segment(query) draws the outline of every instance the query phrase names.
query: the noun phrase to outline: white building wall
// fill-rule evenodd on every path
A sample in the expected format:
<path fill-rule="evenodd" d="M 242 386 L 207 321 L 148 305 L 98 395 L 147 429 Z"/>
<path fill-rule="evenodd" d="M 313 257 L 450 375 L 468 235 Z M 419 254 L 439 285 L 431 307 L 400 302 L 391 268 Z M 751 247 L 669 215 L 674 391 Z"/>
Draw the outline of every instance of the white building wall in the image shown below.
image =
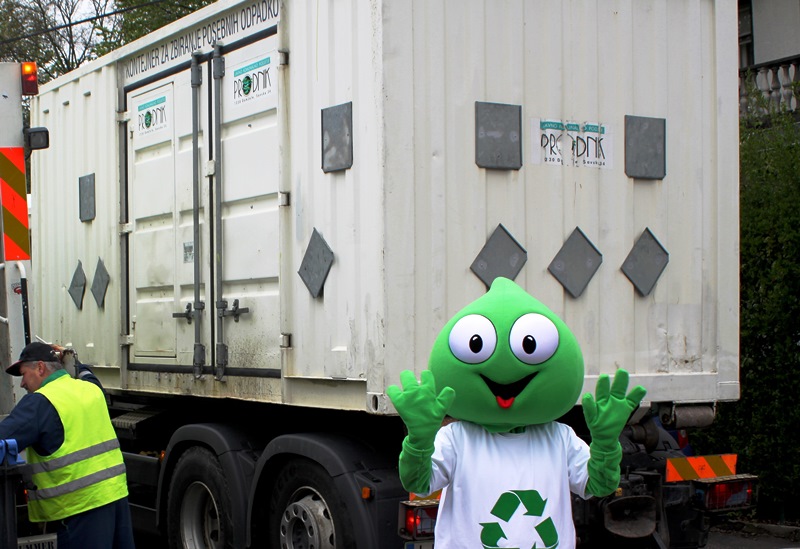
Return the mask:
<path fill-rule="evenodd" d="M 753 19 L 754 63 L 759 64 L 800 54 L 800 0 L 763 0 L 761 1 L 753 1 L 752 8 Z"/>

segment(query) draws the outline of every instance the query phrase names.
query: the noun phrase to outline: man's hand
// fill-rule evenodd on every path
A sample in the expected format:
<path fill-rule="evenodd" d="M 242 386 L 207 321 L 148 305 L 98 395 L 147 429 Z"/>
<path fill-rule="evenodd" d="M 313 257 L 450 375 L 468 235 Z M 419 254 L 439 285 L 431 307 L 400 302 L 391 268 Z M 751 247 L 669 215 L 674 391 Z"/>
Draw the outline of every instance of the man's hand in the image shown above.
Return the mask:
<path fill-rule="evenodd" d="M 69 347 L 65 347 L 54 343 L 49 344 L 54 350 L 59 360 L 70 376 L 74 378 L 78 377 L 78 374 L 76 366 L 76 360 L 77 356 L 73 348 Z"/>
<path fill-rule="evenodd" d="M 455 391 L 450 387 L 444 387 L 437 396 L 433 374 L 428 370 L 421 371 L 419 383 L 412 371 L 406 370 L 400 373 L 400 378 L 403 389 L 391 384 L 387 389 L 387 394 L 391 400 L 408 429 L 408 443 L 413 447 L 419 450 L 432 448 L 436 434 L 455 397 Z"/>
<path fill-rule="evenodd" d="M 611 385 L 607 374 L 602 374 L 597 381 L 595 398 L 589 392 L 583 396 L 582 405 L 585 419 L 590 431 L 593 442 L 604 448 L 614 447 L 618 442 L 619 436 L 631 414 L 647 392 L 642 386 L 636 386 L 626 395 L 629 377 L 628 372 L 623 369 L 618 369 Z"/>
<path fill-rule="evenodd" d="M 60 361 L 63 361 L 65 354 L 75 352 L 70 348 L 59 345 L 55 343 L 49 343 L 50 346 L 55 352 Z"/>

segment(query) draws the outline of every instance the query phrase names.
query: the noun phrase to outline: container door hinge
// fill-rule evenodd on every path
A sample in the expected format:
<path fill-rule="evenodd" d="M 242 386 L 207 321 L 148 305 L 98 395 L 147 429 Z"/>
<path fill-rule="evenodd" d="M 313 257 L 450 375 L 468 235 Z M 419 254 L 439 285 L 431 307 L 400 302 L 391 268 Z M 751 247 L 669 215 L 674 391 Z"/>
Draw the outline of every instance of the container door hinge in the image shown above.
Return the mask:
<path fill-rule="evenodd" d="M 291 348 L 292 342 L 291 344 L 292 334 L 290 333 L 281 333 L 280 336 L 280 348 L 285 349 L 287 349 Z"/>
<path fill-rule="evenodd" d="M 225 374 L 225 369 L 228 363 L 228 346 L 219 342 L 215 348 L 216 352 L 215 369 L 214 373 L 216 381 L 221 381 Z"/>
<path fill-rule="evenodd" d="M 290 204 L 290 193 L 288 192 L 279 192 L 278 197 L 278 203 L 279 207 L 282 206 L 289 206 Z"/>
<path fill-rule="evenodd" d="M 279 64 L 280 66 L 284 66 L 289 65 L 289 50 L 287 49 L 280 49 L 278 50 L 279 54 Z"/>
<path fill-rule="evenodd" d="M 122 334 L 120 337 L 119 342 L 120 346 L 126 347 L 127 346 L 132 346 L 134 343 L 134 336 L 130 334 Z"/>
<path fill-rule="evenodd" d="M 195 379 L 202 379 L 202 369 L 205 364 L 205 347 L 202 343 L 196 342 L 194 346 L 193 363 L 193 374 Z"/>
<path fill-rule="evenodd" d="M 125 235 L 129 234 L 133 232 L 133 224 L 131 223 L 121 223 L 119 226 L 119 234 L 121 235 Z"/>

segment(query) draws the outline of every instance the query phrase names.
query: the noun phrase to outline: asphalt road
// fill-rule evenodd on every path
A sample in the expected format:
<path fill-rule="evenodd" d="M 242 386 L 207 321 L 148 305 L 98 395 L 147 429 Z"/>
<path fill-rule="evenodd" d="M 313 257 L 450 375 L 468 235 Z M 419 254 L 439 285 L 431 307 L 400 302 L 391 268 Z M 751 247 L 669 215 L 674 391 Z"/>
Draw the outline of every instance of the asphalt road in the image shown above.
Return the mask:
<path fill-rule="evenodd" d="M 800 542 L 764 533 L 751 533 L 743 531 L 737 531 L 733 529 L 725 527 L 714 527 L 709 535 L 709 542 L 705 549 L 779 549 L 800 548 Z"/>

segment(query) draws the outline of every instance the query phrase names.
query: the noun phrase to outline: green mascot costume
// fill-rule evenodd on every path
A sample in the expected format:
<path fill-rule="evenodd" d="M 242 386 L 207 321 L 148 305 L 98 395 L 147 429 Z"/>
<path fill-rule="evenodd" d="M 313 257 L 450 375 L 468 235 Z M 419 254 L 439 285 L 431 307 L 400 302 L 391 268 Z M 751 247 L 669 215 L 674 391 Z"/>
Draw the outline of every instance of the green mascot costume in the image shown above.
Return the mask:
<path fill-rule="evenodd" d="M 508 278 L 496 278 L 489 291 L 456 314 L 437 336 L 430 357 L 428 370 L 422 371 L 419 382 L 411 371 L 401 372 L 401 386 L 390 386 L 387 392 L 408 430 L 399 459 L 400 478 L 406 490 L 422 495 L 443 490 L 436 527 L 435 549 L 515 547 L 522 548 L 540 547 L 567 549 L 576 546 L 570 492 L 585 498 L 609 495 L 618 487 L 621 452 L 619 434 L 646 391 L 639 385 L 626 394 L 629 374 L 620 368 L 612 381 L 604 373 L 598 380 L 595 395 L 583 395 L 582 405 L 592 442 L 588 447 L 568 426 L 554 421 L 574 406 L 582 389 L 584 376 L 583 357 L 576 338 L 560 318 Z M 446 415 L 458 420 L 441 427 Z"/>

